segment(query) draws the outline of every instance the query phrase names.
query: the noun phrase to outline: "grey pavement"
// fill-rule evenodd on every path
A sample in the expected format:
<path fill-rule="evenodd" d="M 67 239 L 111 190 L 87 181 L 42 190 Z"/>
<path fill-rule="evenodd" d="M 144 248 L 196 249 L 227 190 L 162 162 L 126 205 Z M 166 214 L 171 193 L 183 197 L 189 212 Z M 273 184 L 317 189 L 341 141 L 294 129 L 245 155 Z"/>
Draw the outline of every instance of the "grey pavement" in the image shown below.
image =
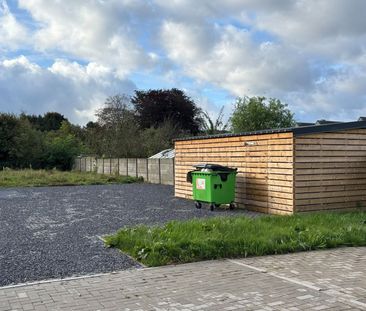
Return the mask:
<path fill-rule="evenodd" d="M 108 234 L 113 233 L 121 227 L 140 224 L 154 224 L 163 223 L 170 220 L 183 220 L 198 217 L 210 217 L 220 215 L 245 215 L 252 216 L 256 214 L 240 210 L 228 211 L 222 209 L 212 212 L 207 209 L 196 210 L 192 201 L 175 198 L 173 194 L 173 187 L 169 186 L 148 184 L 125 184 L 123 185 L 17 188 L 0 188 L 0 286 L 17 283 L 54 278 L 61 278 L 76 275 L 81 275 L 127 269 L 140 265 L 115 249 L 106 249 L 99 237 Z"/>
<path fill-rule="evenodd" d="M 211 261 L 164 267 L 129 270 L 75 279 L 51 281 L 28 285 L 19 285 L 0 288 L 0 311 L 12 310 L 140 310 L 171 311 L 212 310 L 327 310 L 366 310 L 366 247 L 348 248 L 242 259 Z"/>

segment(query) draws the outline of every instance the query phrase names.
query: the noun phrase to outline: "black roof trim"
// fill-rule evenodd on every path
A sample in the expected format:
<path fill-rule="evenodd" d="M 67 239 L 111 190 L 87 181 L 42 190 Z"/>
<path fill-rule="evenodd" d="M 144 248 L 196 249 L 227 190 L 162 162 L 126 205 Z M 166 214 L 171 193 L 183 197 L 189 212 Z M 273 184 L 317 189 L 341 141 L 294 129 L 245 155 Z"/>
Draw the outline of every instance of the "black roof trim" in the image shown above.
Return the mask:
<path fill-rule="evenodd" d="M 350 129 L 357 129 L 366 128 L 366 121 L 351 121 L 353 122 L 334 123 L 326 124 L 311 126 L 298 127 L 293 129 L 293 132 L 295 136 L 306 135 L 304 134 L 320 133 L 325 132 L 338 131 Z"/>
<path fill-rule="evenodd" d="M 357 129 L 366 128 L 366 120 L 364 121 L 358 121 L 339 123 L 324 124 L 320 125 L 314 125 L 297 127 L 274 129 L 262 130 L 249 132 L 233 133 L 222 134 L 202 136 L 189 137 L 177 138 L 172 140 L 175 141 L 200 140 L 206 139 L 219 138 L 231 137 L 246 136 L 256 135 L 269 134 L 282 133 L 293 132 L 294 136 L 299 136 L 309 134 L 326 132 L 346 130 L 349 129 Z"/>

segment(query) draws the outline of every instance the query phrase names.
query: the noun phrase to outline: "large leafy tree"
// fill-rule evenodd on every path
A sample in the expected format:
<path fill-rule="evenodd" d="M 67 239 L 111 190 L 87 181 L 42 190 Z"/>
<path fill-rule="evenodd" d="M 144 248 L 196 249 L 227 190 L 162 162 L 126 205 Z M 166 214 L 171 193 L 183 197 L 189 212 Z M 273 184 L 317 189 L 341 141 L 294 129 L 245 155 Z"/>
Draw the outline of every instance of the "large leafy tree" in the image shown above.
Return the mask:
<path fill-rule="evenodd" d="M 192 99 L 179 89 L 173 88 L 174 89 L 140 91 L 136 91 L 131 101 L 134 106 L 139 124 L 144 129 L 155 127 L 160 127 L 167 119 L 180 129 L 191 134 L 195 134 L 199 132 L 200 122 L 200 110 L 196 105 Z"/>
<path fill-rule="evenodd" d="M 289 110 L 285 104 L 282 104 L 280 100 L 272 98 L 268 100 L 264 97 L 239 97 L 236 102 L 235 108 L 230 120 L 233 132 L 254 131 L 259 130 L 281 128 L 294 126 L 295 122 L 293 113 Z"/>
<path fill-rule="evenodd" d="M 128 96 L 124 95 L 117 95 L 108 97 L 102 108 L 98 110 L 96 114 L 97 118 L 97 123 L 88 123 L 87 130 L 91 135 L 92 139 L 89 143 L 89 145 L 97 154 L 101 155 L 119 157 L 136 157 L 140 155 L 142 149 L 140 139 L 140 128 L 136 119 L 134 111 Z"/>

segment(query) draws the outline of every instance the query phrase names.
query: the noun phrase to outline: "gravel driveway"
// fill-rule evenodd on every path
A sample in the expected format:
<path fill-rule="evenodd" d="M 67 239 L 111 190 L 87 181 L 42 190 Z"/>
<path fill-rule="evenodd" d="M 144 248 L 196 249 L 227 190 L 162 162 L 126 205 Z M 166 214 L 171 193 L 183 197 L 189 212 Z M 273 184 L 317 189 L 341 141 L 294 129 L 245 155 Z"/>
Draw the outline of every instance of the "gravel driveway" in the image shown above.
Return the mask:
<path fill-rule="evenodd" d="M 235 214 L 255 215 L 255 214 L 237 210 L 232 211 L 220 210 L 212 212 L 206 209 L 199 210 L 195 209 L 192 201 L 175 198 L 173 194 L 173 187 L 169 186 L 146 184 L 127 184 L 123 185 L 57 187 L 23 188 L 0 189 L 0 286 L 38 280 L 126 269 L 140 266 L 136 262 L 114 249 L 106 249 L 99 237 L 113 232 L 126 225 L 162 223 L 174 219 L 189 219 L 195 217 L 207 217 L 211 216 Z"/>

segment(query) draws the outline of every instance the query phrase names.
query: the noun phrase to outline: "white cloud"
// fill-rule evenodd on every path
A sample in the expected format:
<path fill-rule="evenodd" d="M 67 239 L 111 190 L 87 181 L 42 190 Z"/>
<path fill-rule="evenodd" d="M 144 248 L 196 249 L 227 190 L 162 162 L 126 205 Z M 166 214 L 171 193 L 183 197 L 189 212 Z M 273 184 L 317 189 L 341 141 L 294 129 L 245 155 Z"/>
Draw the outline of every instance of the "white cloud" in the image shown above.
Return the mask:
<path fill-rule="evenodd" d="M 161 28 L 161 40 L 171 60 L 182 67 L 185 74 L 199 81 L 205 81 L 227 90 L 234 95 L 262 95 L 278 97 L 287 102 L 296 111 L 299 118 L 324 118 L 340 115 L 345 119 L 356 118 L 358 114 L 365 112 L 365 84 L 363 83 L 366 70 L 366 20 L 363 15 L 366 10 L 366 2 L 358 0 L 344 1 L 339 0 L 303 1 L 256 1 L 252 0 L 216 2 L 210 1 L 193 2 L 177 0 L 169 3 L 158 1 L 167 10 L 171 12 L 176 5 L 180 8 L 174 12 L 175 20 L 166 21 Z"/>
<path fill-rule="evenodd" d="M 20 6 L 30 12 L 32 16 L 41 26 L 34 32 L 35 48 L 42 51 L 57 50 L 65 52 L 72 56 L 116 68 L 118 73 L 122 77 L 141 66 L 150 67 L 154 64 L 155 58 L 141 47 L 135 39 L 141 30 L 133 25 L 138 16 L 149 13 L 148 6 L 142 2 L 113 0 L 109 1 L 92 1 L 76 0 L 67 2 L 52 0 L 19 0 Z"/>
<path fill-rule="evenodd" d="M 313 77 L 304 57 L 295 50 L 276 43 L 265 42 L 260 44 L 255 44 L 252 40 L 250 31 L 236 28 L 232 26 L 217 26 L 213 29 L 204 25 L 200 27 L 196 25 L 192 26 L 180 23 L 166 22 L 162 28 L 162 41 L 170 57 L 173 61 L 182 65 L 186 74 L 197 79 L 211 82 L 220 87 L 224 87 L 237 96 L 245 94 L 262 94 L 271 90 L 271 92 L 308 90 L 311 86 Z M 208 38 L 215 38 L 207 43 Z"/>
<path fill-rule="evenodd" d="M 5 0 L 0 0 L 0 52 L 2 48 L 6 50 L 9 49 L 14 49 L 18 47 L 22 44 L 24 45 L 27 41 L 27 31 L 16 19 L 11 13 Z"/>
<path fill-rule="evenodd" d="M 118 78 L 116 74 L 111 70 L 95 63 L 90 63 L 85 66 L 65 60 L 57 60 L 48 68 L 42 68 L 36 64 L 32 63 L 24 56 L 17 57 L 19 58 L 3 60 L 0 64 L 0 92 L 2 96 L 0 104 L 1 111 L 10 112 L 18 112 L 22 111 L 32 114 L 40 114 L 49 111 L 56 111 L 62 113 L 73 122 L 80 123 L 86 123 L 94 118 L 95 109 L 100 107 L 104 102 L 107 96 L 113 95 L 117 93 L 130 93 L 135 89 L 135 85 L 130 80 Z"/>

